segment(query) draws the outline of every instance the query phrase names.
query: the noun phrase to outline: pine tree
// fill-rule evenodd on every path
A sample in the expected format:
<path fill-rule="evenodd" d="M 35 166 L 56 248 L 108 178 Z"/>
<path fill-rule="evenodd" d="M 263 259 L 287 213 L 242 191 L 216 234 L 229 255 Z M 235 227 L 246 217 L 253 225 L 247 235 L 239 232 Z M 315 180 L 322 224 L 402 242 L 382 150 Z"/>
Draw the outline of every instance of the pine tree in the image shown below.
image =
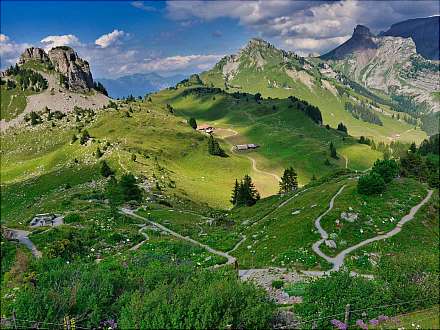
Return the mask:
<path fill-rule="evenodd" d="M 96 158 L 98 158 L 98 159 L 102 157 L 103 153 L 100 149 L 99 147 L 98 147 L 95 153 Z"/>
<path fill-rule="evenodd" d="M 208 150 L 209 154 L 218 156 L 225 157 L 226 155 L 224 151 L 220 146 L 218 142 L 219 141 L 216 141 L 212 135 L 210 135 L 208 141 Z"/>
<path fill-rule="evenodd" d="M 280 194 L 287 193 L 297 190 L 298 188 L 297 174 L 293 168 L 289 167 L 290 168 L 285 169 L 283 175 L 279 184 L 280 188 L 279 192 Z"/>
<path fill-rule="evenodd" d="M 239 192 L 240 186 L 237 179 L 236 178 L 231 198 L 230 203 L 231 201 L 231 204 L 235 205 L 237 204 L 237 200 Z"/>
<path fill-rule="evenodd" d="M 90 136 L 87 130 L 84 130 L 81 135 L 80 140 L 80 144 L 83 145 L 90 139 Z"/>
<path fill-rule="evenodd" d="M 330 156 L 333 158 L 338 159 L 337 153 L 336 151 L 336 147 L 335 149 L 334 145 L 332 141 L 330 144 Z"/>
<path fill-rule="evenodd" d="M 192 117 L 188 119 L 188 123 L 193 129 L 197 129 L 197 123 L 195 119 L 195 118 Z"/>
<path fill-rule="evenodd" d="M 108 162 L 104 161 L 101 163 L 101 167 L 100 172 L 103 177 L 108 177 L 113 175 L 114 173 L 113 171 L 107 163 Z"/>

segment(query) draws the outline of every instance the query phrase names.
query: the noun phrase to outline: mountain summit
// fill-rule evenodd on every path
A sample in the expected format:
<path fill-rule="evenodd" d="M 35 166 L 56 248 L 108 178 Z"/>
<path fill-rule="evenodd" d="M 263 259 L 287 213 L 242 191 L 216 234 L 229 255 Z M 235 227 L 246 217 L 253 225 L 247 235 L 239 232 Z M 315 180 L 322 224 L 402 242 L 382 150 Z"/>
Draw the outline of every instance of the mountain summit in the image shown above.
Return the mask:
<path fill-rule="evenodd" d="M 371 32 L 368 27 L 361 25 L 357 25 L 355 28 L 351 38 L 341 45 L 333 50 L 321 56 L 322 59 L 326 60 L 330 59 L 337 60 L 342 59 L 351 54 L 357 51 L 368 49 L 376 49 L 377 45 L 374 39 L 375 36 Z"/>

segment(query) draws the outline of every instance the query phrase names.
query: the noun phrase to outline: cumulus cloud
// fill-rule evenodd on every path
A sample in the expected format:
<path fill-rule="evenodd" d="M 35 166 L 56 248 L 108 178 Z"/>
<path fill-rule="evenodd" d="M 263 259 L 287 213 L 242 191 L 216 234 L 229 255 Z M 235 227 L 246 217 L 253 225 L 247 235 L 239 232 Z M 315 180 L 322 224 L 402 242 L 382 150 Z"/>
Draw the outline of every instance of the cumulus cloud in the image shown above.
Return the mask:
<path fill-rule="evenodd" d="M 26 43 L 18 43 L 12 40 L 4 34 L 0 34 L 0 68 L 3 69 L 8 66 L 12 65 L 16 63 L 20 55 L 26 48 L 30 47 L 30 44 Z"/>
<path fill-rule="evenodd" d="M 263 37 L 272 38 L 282 47 L 302 53 L 327 51 L 352 34 L 354 27 L 358 24 L 366 25 L 376 32 L 387 29 L 391 24 L 411 18 L 435 15 L 439 14 L 438 1 L 368 1 L 350 0 L 328 1 L 294 1 L 282 0 L 264 1 L 168 1 L 166 8 L 168 17 L 175 20 L 201 19 L 208 20 L 224 17 L 235 19 L 242 25 L 254 31 Z"/>
<path fill-rule="evenodd" d="M 175 56 L 161 58 L 151 59 L 139 66 L 144 70 L 147 71 L 176 71 L 193 67 L 202 68 L 206 68 L 216 63 L 224 55 L 188 55 L 184 56 L 179 55 Z"/>
<path fill-rule="evenodd" d="M 43 44 L 46 51 L 49 50 L 54 47 L 63 46 L 73 46 L 71 47 L 79 46 L 83 46 L 83 45 L 80 41 L 75 35 L 69 34 L 67 35 L 56 35 L 48 36 L 42 39 L 41 42 Z"/>
<path fill-rule="evenodd" d="M 95 44 L 103 48 L 106 48 L 112 45 L 119 43 L 121 39 L 128 35 L 128 34 L 121 30 L 114 29 L 111 33 L 105 34 L 101 36 L 97 39 L 95 40 Z"/>

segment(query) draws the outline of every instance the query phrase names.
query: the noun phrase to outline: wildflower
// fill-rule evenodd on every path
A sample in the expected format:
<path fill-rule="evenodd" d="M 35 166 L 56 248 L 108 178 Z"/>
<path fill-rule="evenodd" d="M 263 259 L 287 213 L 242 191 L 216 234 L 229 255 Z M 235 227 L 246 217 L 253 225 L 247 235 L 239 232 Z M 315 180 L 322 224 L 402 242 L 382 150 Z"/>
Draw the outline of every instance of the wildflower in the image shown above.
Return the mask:
<path fill-rule="evenodd" d="M 389 317 L 385 315 L 382 315 L 378 316 L 379 323 L 380 322 L 384 322 L 389 320 Z"/>
<path fill-rule="evenodd" d="M 348 325 L 338 320 L 334 319 L 331 322 L 336 328 L 340 330 L 344 330 L 348 329 Z"/>
<path fill-rule="evenodd" d="M 375 326 L 379 325 L 379 320 L 377 319 L 372 319 L 369 321 L 371 325 Z"/>
<path fill-rule="evenodd" d="M 366 330 L 368 330 L 368 325 L 364 323 L 364 321 L 360 319 L 359 318 L 356 322 L 356 325 L 360 328 Z"/>

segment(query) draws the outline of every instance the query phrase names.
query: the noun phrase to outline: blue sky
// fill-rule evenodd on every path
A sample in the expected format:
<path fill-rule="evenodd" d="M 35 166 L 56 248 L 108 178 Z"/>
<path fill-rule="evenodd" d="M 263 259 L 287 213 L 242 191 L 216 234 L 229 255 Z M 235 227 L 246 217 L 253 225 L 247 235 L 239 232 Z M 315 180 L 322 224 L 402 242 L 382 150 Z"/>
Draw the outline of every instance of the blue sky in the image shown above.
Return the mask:
<path fill-rule="evenodd" d="M 0 51 L 2 68 L 15 61 L 24 48 L 32 45 L 47 49 L 59 45 L 69 45 L 76 49 L 80 56 L 89 60 L 95 77 L 115 77 L 127 74 L 147 72 L 157 72 L 165 75 L 203 71 L 211 66 L 224 55 L 234 53 L 252 37 L 258 36 L 268 40 L 278 47 L 305 55 L 311 53 L 322 53 L 338 45 L 349 38 L 356 24 L 365 24 L 375 32 L 388 28 L 391 24 L 405 19 L 439 14 L 438 2 L 434 1 L 294 1 L 273 0 L 269 1 L 99 1 L 92 2 L 82 1 L 45 1 L 1 1 L 1 26 Z"/>

